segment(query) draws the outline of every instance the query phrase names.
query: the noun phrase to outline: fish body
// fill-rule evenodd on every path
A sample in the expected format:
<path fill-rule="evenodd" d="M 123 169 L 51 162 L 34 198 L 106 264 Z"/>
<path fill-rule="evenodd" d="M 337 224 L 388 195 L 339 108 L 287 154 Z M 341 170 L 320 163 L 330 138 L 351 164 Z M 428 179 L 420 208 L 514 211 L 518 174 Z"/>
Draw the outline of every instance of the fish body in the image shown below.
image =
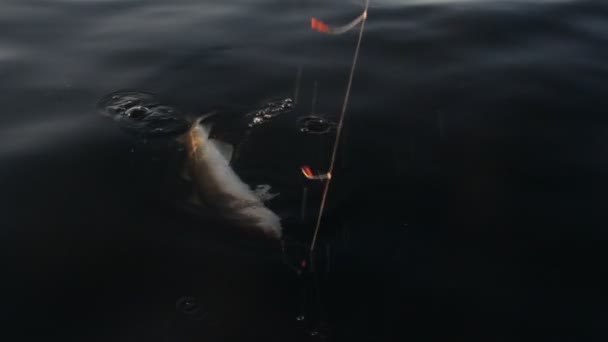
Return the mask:
<path fill-rule="evenodd" d="M 181 137 L 187 153 L 187 172 L 195 186 L 195 193 L 205 207 L 209 208 L 226 220 L 246 229 L 257 231 L 271 238 L 281 239 L 282 235 L 281 219 L 272 211 L 266 207 L 262 201 L 247 184 L 243 182 L 230 165 L 230 154 L 227 150 L 226 144 L 209 138 L 210 128 L 200 122 L 205 118 L 203 117 L 194 122 L 190 129 Z"/>

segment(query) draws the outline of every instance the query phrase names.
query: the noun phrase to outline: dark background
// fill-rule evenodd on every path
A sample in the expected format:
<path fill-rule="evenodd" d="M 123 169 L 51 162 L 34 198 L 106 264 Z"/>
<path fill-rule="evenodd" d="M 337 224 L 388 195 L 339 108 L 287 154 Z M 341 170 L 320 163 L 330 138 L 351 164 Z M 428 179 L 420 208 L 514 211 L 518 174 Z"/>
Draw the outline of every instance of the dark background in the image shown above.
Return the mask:
<path fill-rule="evenodd" d="M 341 105 L 357 33 L 329 37 L 309 30 L 310 15 L 331 23 L 345 23 L 360 13 L 359 1 L 61 1 L 1 1 L 0 6 L 0 249 L 1 257 L 0 306 L 3 339 L 81 341 L 306 340 L 307 328 L 294 319 L 301 311 L 303 281 L 281 263 L 275 252 L 235 235 L 227 234 L 171 205 L 176 191 L 170 185 L 180 166 L 169 140 L 137 140 L 97 113 L 96 102 L 107 93 L 124 88 L 153 92 L 186 113 L 199 114 L 218 106 L 235 105 L 254 108 L 266 98 L 293 96 L 298 68 L 303 67 L 297 110 L 245 134 L 229 124 L 244 118 L 226 115 L 217 130 L 239 143 L 239 136 L 248 136 L 235 167 L 246 182 L 271 184 L 282 195 L 269 204 L 291 223 L 298 217 L 303 181 L 298 169 L 303 163 L 322 169 L 328 160 L 330 136 L 302 135 L 296 128 L 297 117 L 310 114 L 315 82 L 319 85 L 315 112 L 335 120 Z M 330 249 L 330 269 L 321 279 L 330 334 L 335 340 L 438 341 L 603 341 L 607 337 L 608 301 L 605 295 L 607 159 L 608 4 L 602 1 L 377 1 L 372 0 L 321 243 Z M 192 316 L 175 307 L 178 299 L 195 297 L 200 311 Z M 286 225 L 287 234 L 304 239 L 312 230 L 311 225 Z M 319 188 L 310 185 L 310 217 L 319 200 Z"/>

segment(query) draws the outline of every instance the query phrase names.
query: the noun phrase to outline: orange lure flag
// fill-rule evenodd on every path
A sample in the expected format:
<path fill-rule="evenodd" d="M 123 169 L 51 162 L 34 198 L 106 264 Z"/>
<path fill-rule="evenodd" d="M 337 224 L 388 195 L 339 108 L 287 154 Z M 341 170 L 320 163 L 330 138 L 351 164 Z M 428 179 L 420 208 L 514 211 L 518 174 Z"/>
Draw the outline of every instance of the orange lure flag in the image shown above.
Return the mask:
<path fill-rule="evenodd" d="M 322 180 L 331 179 L 331 173 L 319 174 L 314 174 L 312 170 L 309 166 L 302 166 L 301 169 L 302 174 L 308 179 L 311 180 Z"/>
<path fill-rule="evenodd" d="M 311 19 L 311 28 L 316 30 L 320 32 L 328 33 L 330 31 L 329 26 L 318 19 L 317 19 L 313 17 Z"/>

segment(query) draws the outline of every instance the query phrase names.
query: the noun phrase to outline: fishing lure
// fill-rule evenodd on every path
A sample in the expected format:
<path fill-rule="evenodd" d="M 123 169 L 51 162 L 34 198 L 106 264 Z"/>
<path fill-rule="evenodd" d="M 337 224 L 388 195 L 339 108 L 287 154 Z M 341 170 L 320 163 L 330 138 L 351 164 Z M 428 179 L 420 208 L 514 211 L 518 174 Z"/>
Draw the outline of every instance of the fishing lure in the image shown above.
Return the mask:
<path fill-rule="evenodd" d="M 301 169 L 302 174 L 308 179 L 311 180 L 327 180 L 331 179 L 331 173 L 329 172 L 322 174 L 315 174 L 309 166 L 302 166 Z"/>
<path fill-rule="evenodd" d="M 314 17 L 311 18 L 311 28 L 320 32 L 325 33 L 337 35 L 345 33 L 356 27 L 356 26 L 364 21 L 367 17 L 367 7 L 358 17 L 354 19 L 350 22 L 344 25 L 340 26 L 332 27 L 320 20 Z"/>

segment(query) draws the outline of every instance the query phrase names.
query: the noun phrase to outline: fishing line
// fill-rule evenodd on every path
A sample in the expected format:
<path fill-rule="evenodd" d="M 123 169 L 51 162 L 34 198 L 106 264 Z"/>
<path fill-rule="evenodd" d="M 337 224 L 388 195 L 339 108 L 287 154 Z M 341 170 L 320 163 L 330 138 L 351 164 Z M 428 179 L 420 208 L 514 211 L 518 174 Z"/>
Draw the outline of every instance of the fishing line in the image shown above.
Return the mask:
<path fill-rule="evenodd" d="M 317 93 L 318 83 L 316 80 L 314 81 L 313 92 L 311 108 L 311 115 L 313 115 L 315 114 L 315 110 L 317 99 Z"/>
<path fill-rule="evenodd" d="M 303 67 L 301 66 L 303 65 L 299 65 L 296 76 L 296 81 L 294 93 L 294 106 L 297 105 L 298 101 L 298 97 L 299 93 L 301 80 Z"/>
<path fill-rule="evenodd" d="M 350 96 L 351 88 L 360 48 L 369 4 L 369 0 L 365 0 L 364 10 L 360 16 L 344 26 L 333 28 L 319 20 L 315 18 L 311 18 L 311 27 L 321 32 L 332 34 L 341 34 L 346 32 L 353 28 L 360 23 L 360 28 L 356 48 L 354 54 L 342 108 L 339 119 L 330 162 L 329 168 L 326 174 L 322 175 L 316 175 L 308 174 L 310 170 L 303 170 L 304 175 L 310 179 L 317 179 L 325 181 L 322 197 L 310 248 L 311 257 L 314 251 L 320 229 L 322 218 L 326 204 L 328 193 L 335 165 L 341 134 L 343 129 L 344 119 Z"/>

